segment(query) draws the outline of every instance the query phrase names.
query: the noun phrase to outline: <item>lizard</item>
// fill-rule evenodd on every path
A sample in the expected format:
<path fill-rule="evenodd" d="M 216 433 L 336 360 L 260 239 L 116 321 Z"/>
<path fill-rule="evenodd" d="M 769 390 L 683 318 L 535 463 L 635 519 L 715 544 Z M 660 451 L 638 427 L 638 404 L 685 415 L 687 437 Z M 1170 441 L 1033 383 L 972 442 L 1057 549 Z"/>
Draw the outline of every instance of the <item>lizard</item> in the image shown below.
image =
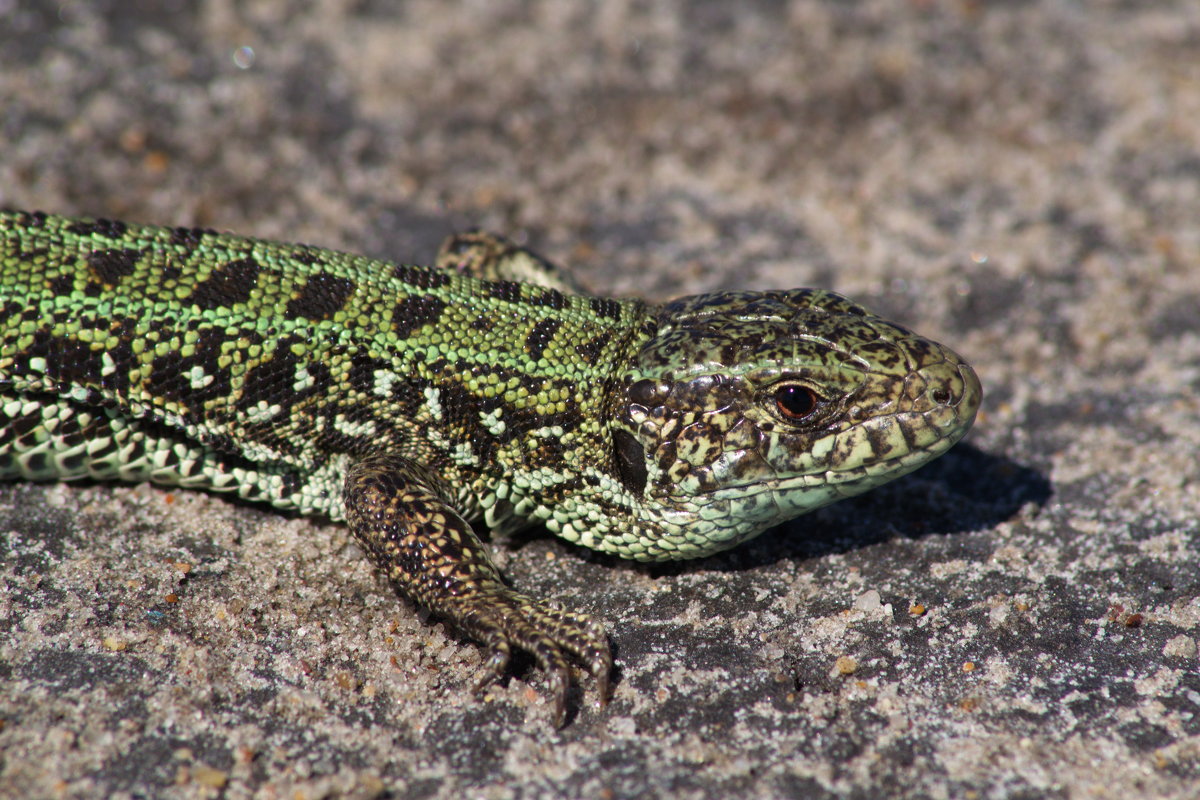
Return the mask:
<path fill-rule="evenodd" d="M 724 291 L 682 297 L 662 304 L 587 295 L 562 269 L 502 237 L 477 231 L 449 236 L 431 266 L 387 262 L 311 246 L 246 238 L 202 228 L 144 226 L 105 219 L 0 211 L 0 479 L 144 481 L 230 494 L 292 512 L 341 522 L 399 593 L 449 621 L 486 648 L 479 689 L 504 676 L 514 650 L 527 651 L 547 676 L 555 725 L 562 725 L 575 663 L 593 673 L 601 706 L 609 696 L 613 659 L 606 628 L 595 618 L 529 596 L 506 583 L 480 539 L 481 529 L 503 532 L 537 524 L 577 545 L 640 562 L 698 558 L 729 548 L 781 522 L 908 473 L 949 449 L 973 425 L 982 390 L 974 370 L 953 351 L 828 290 Z"/>

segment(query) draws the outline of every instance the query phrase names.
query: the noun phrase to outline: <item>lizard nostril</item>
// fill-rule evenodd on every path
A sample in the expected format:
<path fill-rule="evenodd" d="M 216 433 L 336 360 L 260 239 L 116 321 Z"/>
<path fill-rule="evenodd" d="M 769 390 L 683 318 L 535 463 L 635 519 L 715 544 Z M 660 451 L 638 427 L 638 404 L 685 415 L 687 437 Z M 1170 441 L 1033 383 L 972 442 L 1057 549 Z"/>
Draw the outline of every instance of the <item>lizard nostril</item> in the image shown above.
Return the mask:
<path fill-rule="evenodd" d="M 932 401 L 939 405 L 945 405 L 949 404 L 952 398 L 951 392 L 946 387 L 939 387 L 930 391 L 929 395 Z"/>

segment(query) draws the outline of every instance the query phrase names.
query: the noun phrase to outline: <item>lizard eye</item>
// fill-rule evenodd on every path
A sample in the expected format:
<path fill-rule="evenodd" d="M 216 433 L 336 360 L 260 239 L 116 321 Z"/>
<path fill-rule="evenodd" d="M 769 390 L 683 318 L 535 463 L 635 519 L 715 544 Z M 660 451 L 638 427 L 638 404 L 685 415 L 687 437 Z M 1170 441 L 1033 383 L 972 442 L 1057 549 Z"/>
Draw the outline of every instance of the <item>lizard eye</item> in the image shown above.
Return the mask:
<path fill-rule="evenodd" d="M 807 386 L 796 384 L 785 384 L 776 388 L 773 395 L 778 412 L 787 421 L 801 421 L 811 416 L 818 407 L 818 398 L 815 392 Z"/>

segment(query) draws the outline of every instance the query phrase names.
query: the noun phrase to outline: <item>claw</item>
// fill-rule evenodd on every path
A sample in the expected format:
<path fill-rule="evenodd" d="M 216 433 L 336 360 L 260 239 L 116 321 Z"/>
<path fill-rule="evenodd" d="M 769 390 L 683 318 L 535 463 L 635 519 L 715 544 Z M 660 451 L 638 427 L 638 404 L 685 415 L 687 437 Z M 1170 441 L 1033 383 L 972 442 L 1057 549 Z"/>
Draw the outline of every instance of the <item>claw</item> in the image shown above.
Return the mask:
<path fill-rule="evenodd" d="M 474 692 L 478 694 L 487 687 L 500 680 L 503 676 L 511 659 L 511 648 L 507 640 L 496 638 L 495 640 L 485 643 L 491 653 L 484 665 L 484 671 L 480 676 L 473 688 Z"/>
<path fill-rule="evenodd" d="M 566 717 L 566 705 L 567 695 L 570 683 L 569 671 L 565 665 L 561 666 L 550 671 L 550 690 L 554 698 L 554 702 L 552 722 L 556 729 L 561 729 L 564 725 Z"/>

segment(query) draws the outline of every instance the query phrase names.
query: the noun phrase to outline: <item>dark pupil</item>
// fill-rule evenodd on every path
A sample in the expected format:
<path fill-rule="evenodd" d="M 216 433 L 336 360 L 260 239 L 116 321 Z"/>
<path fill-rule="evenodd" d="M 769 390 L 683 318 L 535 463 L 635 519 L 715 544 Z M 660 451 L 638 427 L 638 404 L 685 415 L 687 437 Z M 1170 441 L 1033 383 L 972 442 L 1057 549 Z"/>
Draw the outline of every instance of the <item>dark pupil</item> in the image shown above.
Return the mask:
<path fill-rule="evenodd" d="M 786 417 L 793 419 L 801 419 L 811 414 L 816 409 L 816 398 L 813 392 L 806 387 L 795 385 L 787 385 L 776 390 L 775 398 L 779 411 Z"/>

